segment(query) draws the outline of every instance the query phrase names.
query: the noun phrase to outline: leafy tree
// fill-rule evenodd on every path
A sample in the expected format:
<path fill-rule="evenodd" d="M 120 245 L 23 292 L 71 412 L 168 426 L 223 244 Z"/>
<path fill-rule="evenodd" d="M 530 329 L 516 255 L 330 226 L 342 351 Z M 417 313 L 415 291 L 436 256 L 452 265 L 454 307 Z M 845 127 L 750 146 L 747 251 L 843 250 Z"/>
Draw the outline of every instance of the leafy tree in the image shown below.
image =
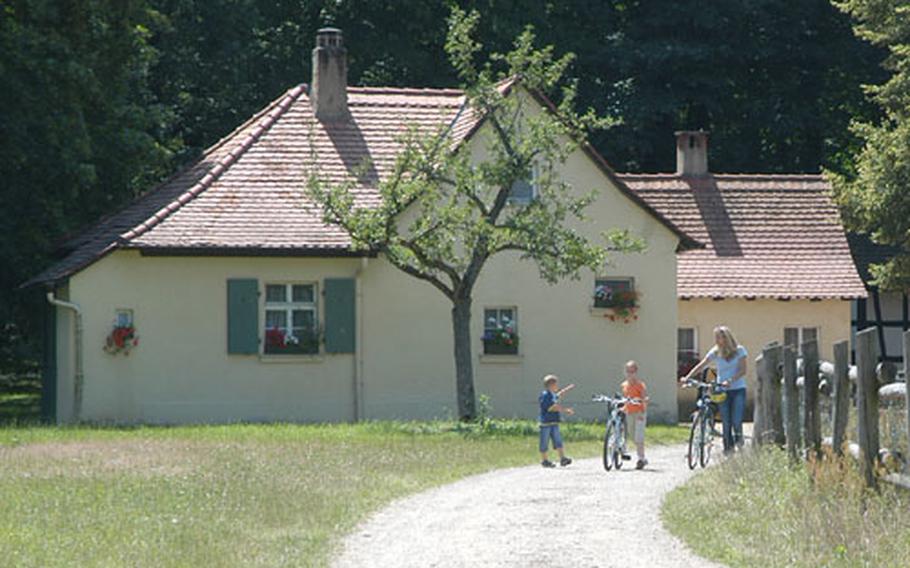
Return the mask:
<path fill-rule="evenodd" d="M 874 117 L 876 110 L 864 102 L 860 84 L 877 80 L 880 51 L 852 37 L 849 19 L 832 7 L 828 0 L 729 0 L 722 2 L 679 0 L 673 2 L 631 1 L 616 13 L 616 32 L 608 41 L 610 56 L 598 70 L 587 70 L 581 75 L 612 79 L 602 90 L 602 101 L 622 118 L 624 124 L 594 140 L 603 153 L 619 167 L 632 171 L 674 171 L 673 130 L 703 128 L 711 132 L 711 170 L 726 172 L 818 172 L 821 165 L 838 166 L 845 160 L 842 151 L 856 144 L 847 124 L 856 116 Z"/>
<path fill-rule="evenodd" d="M 310 57 L 317 29 L 325 25 L 334 25 L 343 29 L 349 56 L 349 75 L 355 85 L 442 86 L 455 83 L 454 74 L 441 74 L 437 61 L 443 54 L 447 9 L 444 2 L 381 2 L 362 0 L 300 2 L 296 0 L 150 0 L 160 17 L 158 31 L 151 43 L 161 54 L 153 69 L 151 88 L 162 103 L 168 105 L 179 119 L 173 123 L 173 135 L 185 143 L 179 160 L 187 161 L 196 157 L 201 150 L 219 139 L 290 87 L 311 80 Z"/>
<path fill-rule="evenodd" d="M 822 164 L 843 169 L 857 138 L 847 129 L 851 118 L 874 119 L 878 111 L 864 99 L 860 85 L 884 78 L 877 66 L 882 52 L 853 36 L 849 19 L 826 0 L 732 0 L 710 4 L 700 0 L 593 2 L 536 0 L 460 0 L 454 4 L 483 14 L 477 33 L 484 39 L 479 56 L 508 51 L 514 38 L 531 24 L 542 42 L 576 53 L 569 70 L 577 79 L 577 105 L 622 119 L 613 129 L 592 133 L 591 141 L 616 167 L 630 171 L 666 171 L 674 169 L 673 130 L 704 127 L 712 132 L 711 162 L 715 171 L 817 171 Z M 457 72 L 436 63 L 445 56 L 447 1 L 430 2 L 320 1 L 278 0 L 266 3 L 249 0 L 151 0 L 165 23 L 151 41 L 162 55 L 154 70 L 153 90 L 179 117 L 173 134 L 186 142 L 186 160 L 219 138 L 292 84 L 310 80 L 309 55 L 316 29 L 330 23 L 344 30 L 349 54 L 349 76 L 353 84 L 401 86 L 457 86 Z"/>
<path fill-rule="evenodd" d="M 466 420 L 476 416 L 470 328 L 473 289 L 485 265 L 495 255 L 512 250 L 537 264 L 541 277 L 550 282 L 567 277 L 578 277 L 582 269 L 603 267 L 608 246 L 614 250 L 639 250 L 643 244 L 623 231 L 604 234 L 606 243 L 597 245 L 570 228 L 571 221 L 584 219 L 584 210 L 595 198 L 595 192 L 582 194 L 559 179 L 558 168 L 585 140 L 585 131 L 605 124 L 591 112 L 581 115 L 574 111 L 574 83 L 563 78 L 572 56 L 555 57 L 553 47 L 534 48 L 534 34 L 529 27 L 517 37 L 512 52 L 491 59 L 504 70 L 496 75 L 491 64 L 479 66 L 476 61 L 481 44 L 474 38 L 479 16 L 456 8 L 452 12 L 446 48 L 452 64 L 463 82 L 469 107 L 484 120 L 490 135 L 485 139 L 487 156 L 479 163 L 471 159 L 468 145 L 455 143 L 443 126 L 430 133 L 413 128 L 405 137 L 393 171 L 378 185 L 382 204 L 375 208 L 355 207 L 354 182 L 334 185 L 321 180 L 315 172 L 307 186 L 308 195 L 323 208 L 325 221 L 343 227 L 351 236 L 356 246 L 380 252 L 398 269 L 435 287 L 451 301 L 458 415 Z M 514 185 L 530 178 L 533 167 L 537 169 L 538 197 L 525 206 L 516 206 L 508 201 Z M 561 88 L 557 112 L 530 113 L 528 99 L 522 93 L 552 93 Z M 506 93 L 504 87 L 509 77 L 518 80 L 511 92 Z"/>
<path fill-rule="evenodd" d="M 169 168 L 170 143 L 160 128 L 171 120 L 168 111 L 154 100 L 147 87 L 148 71 L 157 54 L 147 45 L 154 16 L 141 0 L 97 0 L 69 1 L 13 0 L 0 5 L 0 224 L 0 373 L 20 371 L 23 357 L 38 352 L 43 298 L 18 290 L 18 286 L 48 263 L 57 240 L 106 214 L 166 173 Z"/>
<path fill-rule="evenodd" d="M 884 117 L 878 122 L 856 122 L 853 127 L 864 143 L 856 158 L 856 176 L 834 175 L 835 187 L 849 225 L 855 230 L 869 234 L 875 242 L 897 246 L 907 253 L 898 255 L 887 263 L 870 267 L 876 284 L 885 289 L 910 289 L 910 0 L 843 0 L 837 6 L 857 19 L 856 34 L 872 43 L 887 48 L 889 54 L 884 65 L 893 75 L 883 84 L 868 87 L 869 97 L 882 108 Z"/>

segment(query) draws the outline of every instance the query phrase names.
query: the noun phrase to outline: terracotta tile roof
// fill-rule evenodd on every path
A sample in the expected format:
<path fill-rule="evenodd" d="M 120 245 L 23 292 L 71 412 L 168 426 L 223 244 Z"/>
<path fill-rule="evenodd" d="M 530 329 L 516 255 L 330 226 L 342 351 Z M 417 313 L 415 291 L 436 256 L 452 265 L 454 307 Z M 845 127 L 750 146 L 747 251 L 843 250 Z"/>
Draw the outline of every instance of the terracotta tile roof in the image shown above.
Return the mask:
<path fill-rule="evenodd" d="M 356 203 L 367 206 L 378 202 L 377 182 L 390 172 L 400 148 L 399 137 L 411 126 L 429 131 L 448 125 L 455 145 L 471 136 L 482 122 L 481 117 L 465 105 L 465 95 L 461 90 L 348 87 L 349 120 L 322 123 L 314 118 L 304 84 L 290 90 L 205 153 L 201 159 L 67 244 L 68 256 L 27 283 L 53 282 L 71 275 L 116 248 L 135 248 L 149 254 L 351 254 L 349 236 L 341 229 L 323 224 L 320 210 L 303 197 L 309 171 L 317 169 L 321 177 L 335 183 L 357 179 L 354 188 Z M 693 241 L 619 182 L 620 189 L 679 235 L 687 247 Z M 614 175 L 604 161 L 594 153 L 605 173 Z M 503 81 L 499 87 L 506 94 L 514 81 Z"/>
<path fill-rule="evenodd" d="M 703 178 L 680 177 L 674 174 L 620 174 L 619 179 L 688 234 L 707 245 L 704 249 L 687 251 L 678 255 L 677 283 L 679 296 L 683 298 L 711 297 L 820 299 L 865 297 L 866 293 L 851 256 L 838 211 L 830 196 L 831 186 L 819 175 L 716 174 Z"/>
<path fill-rule="evenodd" d="M 66 244 L 69 255 L 25 284 L 56 281 L 80 270 L 115 248 L 168 249 L 225 251 L 229 249 L 303 253 L 307 251 L 346 251 L 351 241 L 342 230 L 322 224 L 320 212 L 306 203 L 303 194 L 308 166 L 315 158 L 322 176 L 333 181 L 347 180 L 350 171 L 360 173 L 356 195 L 363 204 L 377 201 L 376 183 L 393 165 L 398 145 L 396 138 L 411 125 L 432 129 L 454 121 L 465 100 L 462 91 L 441 89 L 349 88 L 349 108 L 353 120 L 332 124 L 315 121 L 306 93 L 306 85 L 299 85 L 287 92 L 209 150 L 195 163 Z M 472 128 L 471 121 L 462 115 L 459 126 L 464 132 Z M 368 160 L 371 166 L 359 172 Z"/>

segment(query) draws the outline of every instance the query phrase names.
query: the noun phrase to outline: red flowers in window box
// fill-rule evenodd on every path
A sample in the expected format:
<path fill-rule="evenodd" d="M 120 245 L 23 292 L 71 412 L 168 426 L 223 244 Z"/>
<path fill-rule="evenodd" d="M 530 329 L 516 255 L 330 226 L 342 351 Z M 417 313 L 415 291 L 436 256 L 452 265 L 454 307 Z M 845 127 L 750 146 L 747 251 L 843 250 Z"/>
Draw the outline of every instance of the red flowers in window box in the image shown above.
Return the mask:
<path fill-rule="evenodd" d="M 285 333 L 276 327 L 265 330 L 266 346 L 273 348 L 282 348 L 286 347 Z"/>
<path fill-rule="evenodd" d="M 139 345 L 139 339 L 136 334 L 134 326 L 130 325 L 114 325 L 111 332 L 106 339 L 104 348 L 105 352 L 112 354 L 122 353 L 127 356 L 130 350 Z"/>
<path fill-rule="evenodd" d="M 624 323 L 629 323 L 638 319 L 637 312 L 639 308 L 638 303 L 641 295 L 635 290 L 630 290 L 614 291 L 605 286 L 598 286 L 595 292 L 595 307 L 604 309 L 604 317 L 612 321 L 621 321 Z"/>

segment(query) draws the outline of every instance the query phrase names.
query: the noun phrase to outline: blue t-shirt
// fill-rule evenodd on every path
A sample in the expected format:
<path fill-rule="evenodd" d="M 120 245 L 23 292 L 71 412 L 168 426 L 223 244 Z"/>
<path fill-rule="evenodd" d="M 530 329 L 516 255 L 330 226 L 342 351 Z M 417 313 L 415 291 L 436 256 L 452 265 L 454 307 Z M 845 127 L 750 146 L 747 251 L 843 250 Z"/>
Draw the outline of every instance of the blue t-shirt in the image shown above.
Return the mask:
<path fill-rule="evenodd" d="M 740 360 L 748 356 L 746 349 L 742 346 L 738 347 L 732 358 L 726 359 L 719 354 L 716 345 L 708 352 L 708 359 L 715 363 L 719 382 L 726 381 L 732 381 L 730 385 L 726 390 L 746 389 L 746 384 L 745 375 L 734 381 L 732 379 L 736 376 L 739 366 Z"/>
<path fill-rule="evenodd" d="M 540 393 L 539 398 L 540 409 L 539 420 L 541 424 L 545 424 L 560 423 L 560 413 L 557 411 L 550 411 L 549 408 L 558 403 L 559 398 L 557 394 L 547 390 L 545 390 Z"/>

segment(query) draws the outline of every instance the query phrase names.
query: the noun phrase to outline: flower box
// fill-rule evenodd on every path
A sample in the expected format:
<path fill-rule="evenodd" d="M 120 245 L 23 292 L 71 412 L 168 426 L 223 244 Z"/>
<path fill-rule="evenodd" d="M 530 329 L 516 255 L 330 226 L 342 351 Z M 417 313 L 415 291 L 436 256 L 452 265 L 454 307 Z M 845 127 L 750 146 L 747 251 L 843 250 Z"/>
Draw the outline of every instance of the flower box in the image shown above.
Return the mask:
<path fill-rule="evenodd" d="M 266 330 L 264 352 L 266 354 L 297 355 L 314 355 L 319 353 L 320 343 L 320 334 L 315 330 L 294 336 L 280 329 L 274 328 Z"/>
<path fill-rule="evenodd" d="M 598 285 L 595 290 L 593 307 L 602 312 L 605 318 L 611 321 L 621 321 L 625 323 L 629 323 L 638 319 L 637 312 L 639 308 L 638 304 L 640 296 L 636 291 L 631 289 L 621 290 L 616 290 L 606 285 Z"/>
<path fill-rule="evenodd" d="M 518 347 L 517 343 L 507 344 L 495 341 L 484 341 L 484 354 L 489 355 L 518 355 Z"/>
<path fill-rule="evenodd" d="M 128 356 L 131 349 L 138 346 L 139 342 L 139 338 L 133 325 L 129 324 L 125 325 L 119 325 L 115 323 L 110 334 L 106 338 L 104 347 L 104 351 L 110 354 L 115 355 L 121 353 Z"/>

